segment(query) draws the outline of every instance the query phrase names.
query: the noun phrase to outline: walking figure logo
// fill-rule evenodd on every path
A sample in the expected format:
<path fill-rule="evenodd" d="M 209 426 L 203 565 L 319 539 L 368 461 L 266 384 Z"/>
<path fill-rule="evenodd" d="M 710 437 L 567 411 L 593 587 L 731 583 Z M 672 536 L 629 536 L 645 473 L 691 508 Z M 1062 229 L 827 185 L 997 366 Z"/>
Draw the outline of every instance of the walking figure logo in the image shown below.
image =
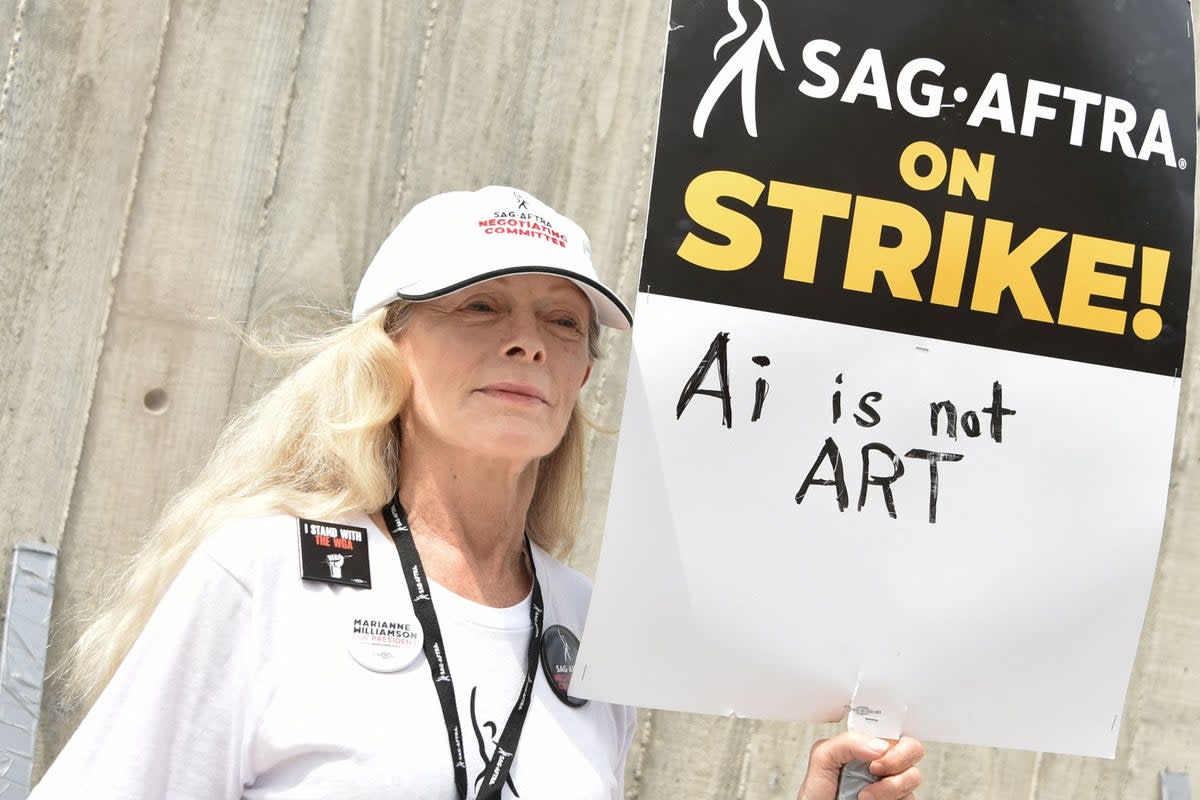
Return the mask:
<path fill-rule="evenodd" d="M 768 53 L 777 69 L 785 71 L 774 39 L 767 7 L 761 0 L 751 0 L 761 9 L 761 20 L 756 29 L 748 34 L 717 73 L 698 104 L 693 121 L 693 133 L 698 138 L 703 138 L 709 116 L 718 99 L 733 83 L 737 78 L 741 77 L 741 101 L 744 123 L 747 134 L 757 138 L 756 101 L 757 72 L 763 49 Z M 728 0 L 728 12 L 735 25 L 734 29 L 719 40 L 714 47 L 713 58 L 717 60 L 721 48 L 726 44 L 737 39 L 747 32 L 748 26 L 740 8 L 741 0 Z"/>
<path fill-rule="evenodd" d="M 495 750 L 499 750 L 505 759 L 511 759 L 512 753 L 499 748 L 497 736 L 500 732 L 498 725 L 491 721 L 480 722 L 477 711 L 476 702 L 478 686 L 472 688 L 470 699 L 470 715 L 477 742 L 478 748 L 484 767 L 475 777 L 474 784 L 477 792 L 485 776 L 491 757 L 487 750 L 483 729 L 487 730 L 487 739 Z M 514 798 L 520 797 L 510 772 L 505 783 Z"/>
<path fill-rule="evenodd" d="M 563 648 L 564 658 L 568 663 L 573 663 L 575 659 L 571 653 L 571 647 L 569 642 L 562 632 L 560 630 L 558 634 Z"/>

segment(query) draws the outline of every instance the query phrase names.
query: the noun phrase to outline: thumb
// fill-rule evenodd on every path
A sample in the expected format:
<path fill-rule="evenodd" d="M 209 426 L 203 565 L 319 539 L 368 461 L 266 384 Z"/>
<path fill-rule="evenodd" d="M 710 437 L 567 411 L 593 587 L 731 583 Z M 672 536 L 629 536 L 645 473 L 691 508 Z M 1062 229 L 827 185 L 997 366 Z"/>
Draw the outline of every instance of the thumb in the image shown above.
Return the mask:
<path fill-rule="evenodd" d="M 825 741 L 818 756 L 839 769 L 843 765 L 855 760 L 870 762 L 884 755 L 893 743 L 886 740 L 855 731 L 848 731 Z M 815 753 L 809 755 L 811 764 Z"/>

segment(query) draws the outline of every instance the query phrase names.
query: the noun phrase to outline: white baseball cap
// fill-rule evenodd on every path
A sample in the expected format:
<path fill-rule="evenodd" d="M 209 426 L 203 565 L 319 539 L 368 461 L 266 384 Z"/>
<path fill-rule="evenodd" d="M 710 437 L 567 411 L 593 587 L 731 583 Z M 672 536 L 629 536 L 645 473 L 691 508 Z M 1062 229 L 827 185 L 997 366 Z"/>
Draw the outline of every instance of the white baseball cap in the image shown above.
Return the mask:
<path fill-rule="evenodd" d="M 508 187 L 490 186 L 474 191 L 454 191 L 435 195 L 415 205 L 383 242 L 365 272 L 354 300 L 352 319 L 356 321 L 398 299 L 413 301 L 429 300 L 487 280 L 507 275 L 534 273 L 560 276 L 573 282 L 589 297 L 598 323 L 622 330 L 630 328 L 633 315 L 617 296 L 600 282 L 592 265 L 589 239 L 579 226 L 524 191 Z"/>

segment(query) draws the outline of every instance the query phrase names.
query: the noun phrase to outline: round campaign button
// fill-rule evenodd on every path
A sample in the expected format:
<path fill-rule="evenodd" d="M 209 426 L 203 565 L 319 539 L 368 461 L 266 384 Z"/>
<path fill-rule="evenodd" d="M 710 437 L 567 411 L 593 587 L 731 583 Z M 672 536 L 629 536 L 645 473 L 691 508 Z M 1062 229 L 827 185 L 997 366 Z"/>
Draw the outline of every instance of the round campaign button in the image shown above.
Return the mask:
<path fill-rule="evenodd" d="M 543 632 L 541 651 L 541 662 L 550 686 L 558 698 L 568 706 L 579 707 L 587 703 L 586 699 L 571 697 L 568 693 L 570 682 L 573 672 L 579 643 L 578 638 L 568 629 L 561 625 L 552 625 Z"/>
<path fill-rule="evenodd" d="M 395 672 L 405 668 L 422 652 L 423 631 L 415 616 L 404 616 L 389 612 L 375 614 L 366 609 L 350 615 L 347 622 L 349 636 L 348 651 L 353 659 L 368 670 L 384 673 Z"/>

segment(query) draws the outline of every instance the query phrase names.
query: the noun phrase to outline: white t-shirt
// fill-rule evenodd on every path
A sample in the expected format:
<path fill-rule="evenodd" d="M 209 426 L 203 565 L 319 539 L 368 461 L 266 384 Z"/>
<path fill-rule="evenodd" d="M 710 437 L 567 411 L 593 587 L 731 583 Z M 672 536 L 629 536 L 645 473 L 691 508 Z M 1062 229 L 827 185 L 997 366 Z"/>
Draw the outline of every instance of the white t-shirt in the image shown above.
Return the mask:
<path fill-rule="evenodd" d="M 180 800 L 330 798 L 457 799 L 446 729 L 425 655 L 416 647 L 412 662 L 397 672 L 375 672 L 350 656 L 354 620 L 416 621 L 394 544 L 366 516 L 338 521 L 368 529 L 371 590 L 300 579 L 296 518 L 276 515 L 233 521 L 209 537 L 173 583 L 113 679 L 34 792 L 30 800 L 140 798 Z M 623 766 L 635 723 L 634 709 L 592 701 L 577 709 L 556 698 L 541 667 L 504 798 L 621 798 Z M 469 798 L 489 758 L 524 680 L 530 632 L 529 601 L 502 610 L 473 603 L 435 584 L 430 587 L 453 677 L 466 751 Z M 560 624 L 580 634 L 591 592 L 588 580 L 534 546 L 533 555 L 546 609 L 545 626 Z"/>

